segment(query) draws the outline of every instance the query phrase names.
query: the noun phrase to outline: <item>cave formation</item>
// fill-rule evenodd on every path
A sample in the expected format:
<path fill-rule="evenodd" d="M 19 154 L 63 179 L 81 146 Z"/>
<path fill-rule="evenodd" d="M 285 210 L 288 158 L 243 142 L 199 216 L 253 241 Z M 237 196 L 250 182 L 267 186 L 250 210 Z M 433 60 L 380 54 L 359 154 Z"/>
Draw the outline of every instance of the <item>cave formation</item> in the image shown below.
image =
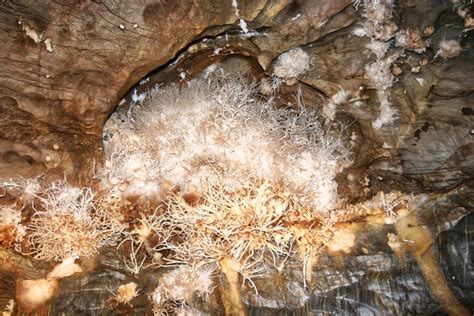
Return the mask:
<path fill-rule="evenodd" d="M 322 314 L 403 315 L 471 315 L 474 311 L 473 227 L 474 189 L 474 75 L 474 5 L 468 0 L 319 0 L 315 0 L 97 1 L 53 1 L 5 0 L 0 2 L 0 279 L 0 310 L 3 315 L 147 315 L 169 313 L 183 315 L 318 315 Z M 179 146 L 167 144 L 180 132 Z M 188 214 L 199 214 L 199 221 Z"/>

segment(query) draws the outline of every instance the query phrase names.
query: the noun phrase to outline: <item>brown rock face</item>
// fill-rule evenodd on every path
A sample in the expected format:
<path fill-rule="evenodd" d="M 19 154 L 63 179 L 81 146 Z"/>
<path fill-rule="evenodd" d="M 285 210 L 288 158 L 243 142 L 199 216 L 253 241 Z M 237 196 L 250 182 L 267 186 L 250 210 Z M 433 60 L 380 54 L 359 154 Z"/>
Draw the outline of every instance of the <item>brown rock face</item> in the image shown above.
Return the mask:
<path fill-rule="evenodd" d="M 0 141 L 0 174 L 4 177 L 22 176 L 29 177 L 46 172 L 62 176 L 63 172 L 73 181 L 85 182 L 90 178 L 93 165 L 101 162 L 101 131 L 105 119 L 126 91 L 147 73 L 168 61 L 182 48 L 195 39 L 209 27 L 234 23 L 237 18 L 230 1 L 198 2 L 184 1 L 158 2 L 148 4 L 116 1 L 96 2 L 90 1 L 68 2 L 5 1 L 1 3 L 0 18 L 2 22 L 0 40 L 2 41 L 0 91 L 1 124 Z M 239 1 L 240 17 L 250 20 L 261 12 L 265 1 Z"/>
<path fill-rule="evenodd" d="M 293 47 L 304 45 L 311 58 L 311 70 L 301 77 L 302 81 L 328 97 L 343 89 L 353 93 L 353 100 L 369 100 L 366 105 L 344 105 L 340 109 L 356 118 L 365 138 L 373 141 L 371 147 L 386 144 L 403 148 L 403 168 L 407 174 L 419 180 L 433 168 L 440 168 L 441 161 L 431 163 L 429 143 L 436 131 L 453 131 L 440 155 L 448 166 L 442 167 L 455 177 L 465 178 L 464 170 L 473 170 L 463 157 L 470 156 L 469 115 L 457 112 L 470 107 L 468 93 L 472 88 L 472 79 L 462 80 L 470 64 L 469 43 L 459 58 L 424 66 L 419 54 L 409 53 L 406 62 L 416 73 L 405 70 L 392 94 L 392 102 L 400 112 L 399 128 L 375 131 L 368 125 L 377 116 L 375 98 L 371 93 L 360 94 L 360 87 L 365 87 L 364 66 L 373 58 L 366 46 L 368 39 L 355 36 L 351 33 L 362 7 L 356 11 L 349 1 L 324 1 L 315 5 L 310 1 L 238 1 L 238 14 L 231 1 L 212 1 L 196 3 L 184 0 L 164 4 L 160 2 L 143 4 L 114 1 L 98 3 L 88 1 L 51 3 L 2 2 L 0 15 L 3 21 L 1 39 L 4 48 L 1 52 L 0 105 L 2 115 L 0 123 L 0 175 L 4 178 L 21 176 L 28 177 L 46 173 L 54 177 L 68 176 L 71 181 L 88 182 L 102 161 L 101 132 L 105 120 L 126 92 L 145 75 L 175 58 L 180 50 L 188 46 L 187 53 L 180 55 L 177 69 L 190 74 L 198 72 L 213 63 L 222 62 L 222 56 L 246 56 L 266 70 L 279 54 Z M 444 13 L 449 6 L 433 8 L 420 20 L 415 19 L 424 11 L 425 2 L 416 5 L 408 3 L 401 7 L 400 13 L 405 19 L 400 25 L 402 29 L 431 26 L 437 17 L 453 23 L 442 27 L 425 38 L 435 48 L 442 34 L 456 34 L 462 30 L 462 19 Z M 253 34 L 247 35 L 238 27 L 239 19 L 244 19 Z M 165 71 L 155 80 L 166 80 L 179 74 Z M 425 113 L 444 118 L 448 125 L 429 118 L 424 120 Z M 460 109 L 449 113 L 442 112 L 459 104 Z M 420 129 L 426 122 L 432 126 L 426 132 Z M 218 59 L 212 51 L 217 48 L 221 51 Z M 450 100 L 462 96 L 452 105 Z M 451 124 L 459 119 L 462 124 Z M 440 102 L 441 106 L 430 105 Z M 460 182 L 452 179 L 451 184 Z"/>
<path fill-rule="evenodd" d="M 30 178 L 44 174 L 49 179 L 66 177 L 73 184 L 90 185 L 103 162 L 103 127 L 113 110 L 124 111 L 135 105 L 136 96 L 167 83 L 185 84 L 191 79 L 214 72 L 224 74 L 244 73 L 269 86 L 278 81 L 278 89 L 258 96 L 264 98 L 272 96 L 279 107 L 291 106 L 298 91 L 305 104 L 323 115 L 331 104 L 332 123 L 342 126 L 352 147 L 353 160 L 337 177 L 339 195 L 351 206 L 374 197 L 378 192 L 433 193 L 429 203 L 420 202 L 410 227 L 421 226 L 432 235 L 425 243 L 432 269 L 441 278 L 443 268 L 447 279 L 438 292 L 452 285 L 460 302 L 473 311 L 474 273 L 468 263 L 472 240 L 474 159 L 474 36 L 472 25 L 474 8 L 470 1 L 396 0 L 388 22 L 371 7 L 372 22 L 368 23 L 364 3 L 376 1 L 326 0 L 161 0 L 139 1 L 113 0 L 60 0 L 54 1 L 0 0 L 0 184 L 10 178 Z M 283 311 L 328 312 L 354 310 L 361 314 L 436 314 L 447 308 L 430 293 L 430 285 L 423 278 L 422 258 L 408 248 L 417 240 L 401 240 L 394 225 L 364 209 L 341 220 L 333 253 L 326 253 L 305 270 L 295 264 L 257 280 L 258 295 L 251 287 L 242 287 L 236 311 L 245 305 L 249 313 L 273 315 Z M 0 248 L 0 287 L 6 294 L 0 293 L 0 308 L 16 296 L 25 311 L 31 311 L 47 303 L 55 314 L 78 314 L 107 309 L 110 304 L 110 288 L 136 281 L 140 287 L 132 305 L 122 304 L 118 308 L 139 316 L 150 312 L 150 297 L 163 271 L 151 268 L 135 275 L 123 264 L 122 255 L 113 247 L 102 249 L 85 275 L 67 278 L 58 282 L 44 279 L 48 265 Z M 308 70 L 286 81 L 275 77 L 275 66 L 279 56 L 297 47 L 309 58 Z M 372 124 L 382 112 L 380 93 L 385 95 L 396 115 L 394 122 L 377 128 Z M 439 45 L 445 39 L 457 43 L 456 54 L 442 56 Z M 368 77 L 368 66 L 393 58 L 373 79 Z M 385 32 L 377 37 L 360 33 L 364 26 L 380 27 Z M 10 197 L 0 185 L 0 206 Z M 437 247 L 444 251 L 441 266 L 436 265 Z M 214 299 L 212 304 L 223 305 L 226 297 Z M 131 210 L 130 221 L 138 219 L 138 211 Z M 207 311 L 222 310 L 222 306 L 206 306 Z M 459 236 L 455 238 L 441 238 L 442 234 Z M 36 298 L 44 288 L 49 294 Z M 391 84 L 378 84 L 388 78 Z"/>

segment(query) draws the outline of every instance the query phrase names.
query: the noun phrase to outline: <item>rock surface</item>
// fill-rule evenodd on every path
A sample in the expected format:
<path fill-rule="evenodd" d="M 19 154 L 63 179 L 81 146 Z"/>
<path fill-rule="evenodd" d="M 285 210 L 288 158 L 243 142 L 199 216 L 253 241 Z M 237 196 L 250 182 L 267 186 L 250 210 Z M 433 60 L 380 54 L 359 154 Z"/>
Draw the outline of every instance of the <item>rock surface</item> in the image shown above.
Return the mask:
<path fill-rule="evenodd" d="M 207 29 L 232 25 L 237 19 L 230 1 L 198 2 L 182 1 L 166 3 L 156 2 L 148 4 L 123 1 L 40 2 L 32 1 L 2 1 L 0 15 L 2 22 L 0 39 L 4 48 L 1 52 L 0 105 L 2 110 L 0 151 L 2 155 L 0 166 L 2 177 L 23 176 L 31 177 L 49 171 L 61 176 L 65 172 L 73 181 L 84 182 L 90 181 L 93 165 L 101 162 L 101 129 L 107 117 L 128 89 L 149 72 L 164 64 L 175 56 L 178 51 L 201 36 Z M 265 1 L 241 1 L 239 3 L 240 17 L 253 21 L 257 15 L 266 13 Z"/>
<path fill-rule="evenodd" d="M 1 154 L 0 173 L 4 178 L 21 175 L 29 177 L 44 173 L 57 177 L 65 174 L 75 181 L 88 183 L 95 167 L 102 162 L 100 131 L 107 117 L 130 88 L 150 72 L 175 60 L 180 65 L 175 69 L 189 73 L 188 78 L 227 56 L 247 56 L 250 69 L 271 69 L 271 63 L 282 52 L 301 45 L 311 57 L 311 69 L 300 80 L 329 97 L 341 89 L 355 92 L 366 84 L 364 80 L 364 66 L 373 58 L 365 46 L 369 40 L 351 34 L 360 19 L 362 6 L 356 11 L 349 1 L 324 1 L 315 5 L 310 1 L 295 2 L 281 1 L 238 1 L 239 16 L 246 20 L 251 31 L 247 35 L 237 25 L 238 19 L 230 1 L 210 1 L 197 4 L 185 1 L 165 5 L 158 2 L 147 5 L 113 1 L 99 3 L 86 1 L 79 4 L 57 3 L 2 2 L 2 42 L 5 48 L 1 54 L 0 106 L 2 110 L 0 145 Z M 359 103 L 352 102 L 342 106 L 337 111 L 349 113 L 361 127 L 364 141 L 375 151 L 383 145 L 398 149 L 403 173 L 433 189 L 451 187 L 472 176 L 473 168 L 471 94 L 474 83 L 469 75 L 473 56 L 471 31 L 463 32 L 463 19 L 452 12 L 452 5 L 446 2 L 433 7 L 426 1 L 402 2 L 398 10 L 400 28 L 434 28 L 433 34 L 425 37 L 431 48 L 421 55 L 409 51 L 398 63 L 403 71 L 392 93 L 393 102 L 400 112 L 400 120 L 392 127 L 376 130 L 369 126 L 377 113 L 375 100 L 369 90 Z M 447 36 L 460 38 L 463 49 L 460 57 L 448 60 L 437 57 L 415 74 L 410 70 L 424 58 L 431 59 L 440 39 Z M 156 71 L 155 82 L 170 81 L 170 73 Z M 374 154 L 373 161 L 387 157 L 382 153 Z M 184 47 L 188 53 L 178 53 Z"/>
<path fill-rule="evenodd" d="M 402 0 L 394 8 L 398 29 L 418 29 L 428 45 L 422 54 L 407 50 L 395 61 L 392 71 L 397 77 L 391 91 L 391 101 L 399 114 L 395 124 L 376 129 L 371 125 L 380 112 L 375 90 L 370 88 L 364 68 L 376 58 L 366 46 L 371 39 L 353 35 L 363 19 L 362 6 L 355 8 L 350 0 L 295 1 L 287 0 L 238 0 L 238 15 L 231 0 L 147 2 L 107 0 L 103 1 L 5 1 L 0 3 L 0 179 L 46 175 L 49 179 L 66 177 L 73 183 L 92 184 L 95 171 L 103 163 L 102 131 L 107 118 L 114 110 L 125 111 L 137 96 L 162 84 L 185 81 L 207 72 L 235 73 L 244 72 L 258 79 L 271 75 L 275 59 L 290 48 L 301 47 L 310 57 L 310 69 L 291 84 L 281 86 L 277 99 L 282 106 L 292 102 L 296 91 L 301 88 L 306 105 L 321 111 L 333 95 L 342 89 L 350 93 L 349 101 L 336 106 L 336 121 L 344 123 L 354 138 L 354 163 L 338 177 L 340 194 L 352 202 L 368 199 L 380 191 L 400 190 L 409 193 L 431 192 L 444 195 L 426 207 L 420 217 L 437 239 L 432 249 L 439 256 L 446 278 L 457 299 L 473 312 L 474 308 L 473 240 L 474 114 L 474 32 L 465 26 L 472 17 L 473 8 L 469 1 L 454 1 Z M 285 273 L 257 281 L 259 296 L 251 288 L 242 293 L 250 315 L 268 315 L 340 313 L 374 314 L 440 314 L 442 309 L 423 278 L 415 259 L 409 255 L 401 261 L 386 244 L 386 235 L 394 229 L 383 225 L 375 230 L 365 226 L 358 236 L 358 251 L 339 259 L 326 254 L 312 270 L 312 284 L 305 288 L 301 266 L 290 267 Z M 113 255 L 104 252 L 97 270 L 86 276 L 61 280 L 59 295 L 50 307 L 54 314 L 99 315 L 106 308 L 110 314 L 130 313 L 142 315 L 151 311 L 147 296 L 155 286 L 156 272 L 144 273 L 138 283 L 146 286 L 133 301 L 134 310 L 124 305 L 117 311 L 110 310 L 111 289 L 136 280 Z M 462 48 L 459 56 L 448 60 L 437 55 L 439 44 L 442 39 L 457 39 Z M 0 269 L 0 305 L 5 306 L 14 295 L 10 290 L 15 276 Z M 30 277 L 39 277 L 46 269 L 42 263 L 22 263 L 18 266 L 36 266 L 25 270 Z M 248 34 L 239 24 L 241 18 L 247 22 Z M 455 12 L 462 9 L 466 12 L 463 18 Z M 391 41 L 390 51 L 398 50 Z"/>

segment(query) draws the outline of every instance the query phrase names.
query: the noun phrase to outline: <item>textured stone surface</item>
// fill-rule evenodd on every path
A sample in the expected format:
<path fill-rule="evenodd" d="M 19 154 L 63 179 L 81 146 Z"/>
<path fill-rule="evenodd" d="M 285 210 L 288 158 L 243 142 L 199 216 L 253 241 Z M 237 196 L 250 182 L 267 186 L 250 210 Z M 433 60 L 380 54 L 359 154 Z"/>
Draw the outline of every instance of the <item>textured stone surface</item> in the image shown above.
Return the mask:
<path fill-rule="evenodd" d="M 127 91 L 147 73 L 173 60 L 180 49 L 187 47 L 186 53 L 179 55 L 174 71 L 157 72 L 152 81 L 142 87 L 143 92 L 159 82 L 178 80 L 182 71 L 190 78 L 210 65 L 245 56 L 248 70 L 261 72 L 257 64 L 270 71 L 272 61 L 283 51 L 302 44 L 311 57 L 311 70 L 300 79 L 329 98 L 341 88 L 355 93 L 364 85 L 364 65 L 373 58 L 365 46 L 369 40 L 351 35 L 361 13 L 361 7 L 356 11 L 349 1 L 326 1 L 315 5 L 310 1 L 238 1 L 241 18 L 246 19 L 253 36 L 238 36 L 241 32 L 231 1 L 199 2 L 179 1 L 172 5 L 159 3 L 141 4 L 116 1 L 103 2 L 55 3 L 2 2 L 0 13 L 3 19 L 1 39 L 5 49 L 1 51 L 0 105 L 2 112 L 0 143 L 0 175 L 5 178 L 21 175 L 26 177 L 46 173 L 56 177 L 65 174 L 75 181 L 89 182 L 95 166 L 100 165 L 102 158 L 100 136 L 104 121 Z M 392 170 L 402 170 L 405 174 L 431 188 L 451 187 L 472 175 L 471 92 L 474 84 L 469 74 L 472 67 L 472 35 L 462 32 L 463 20 L 453 12 L 449 2 L 433 6 L 426 1 L 404 2 L 400 7 L 400 27 L 422 29 L 433 26 L 435 32 L 426 38 L 432 48 L 422 55 L 409 52 L 398 63 L 403 71 L 392 93 L 392 102 L 399 108 L 400 118 L 396 125 L 373 131 L 370 124 L 376 116 L 377 102 L 370 90 L 360 94 L 361 105 L 351 103 L 341 106 L 339 110 L 350 114 L 360 127 L 367 148 L 365 160 L 357 163 L 366 165 L 397 153 L 377 150 L 385 143 L 401 152 L 400 164 L 387 167 Z M 445 37 L 461 37 L 464 49 L 460 57 L 449 60 L 436 59 L 415 74 L 409 70 L 423 58 L 431 58 L 439 40 Z M 206 36 L 207 40 L 199 41 L 200 36 Z"/>
<path fill-rule="evenodd" d="M 392 228 L 385 224 L 373 225 L 362 222 L 354 224 L 360 226 L 357 237 L 358 245 L 350 255 L 343 257 L 323 256 L 313 268 L 312 281 L 304 287 L 301 267 L 291 267 L 283 273 L 272 276 L 272 283 L 265 280 L 257 282 L 260 291 L 258 296 L 250 289 L 245 293 L 251 306 L 259 306 L 250 309 L 259 315 L 285 315 L 290 310 L 302 315 L 313 313 L 330 313 L 380 315 L 378 314 L 397 315 L 418 314 L 435 315 L 444 314 L 442 308 L 433 296 L 417 264 L 411 255 L 399 257 L 388 250 L 383 238 Z M 420 220 L 433 232 L 439 233 L 438 238 L 430 247 L 439 255 L 447 279 L 457 298 L 472 310 L 473 290 L 470 281 L 473 277 L 472 268 L 472 228 L 474 200 L 470 197 L 473 192 L 471 186 L 462 186 L 457 190 L 427 203 L 420 213 Z M 309 298 L 303 305 L 300 301 L 301 297 Z"/>
<path fill-rule="evenodd" d="M 3 48 L 0 53 L 0 103 L 2 114 L 0 134 L 0 148 L 2 157 L 0 167 L 2 177 L 20 176 L 31 176 L 52 170 L 61 176 L 63 172 L 76 182 L 78 175 L 83 182 L 90 180 L 92 165 L 101 161 L 101 130 L 107 116 L 130 87 L 150 71 L 162 65 L 172 58 L 179 50 L 198 37 L 206 28 L 234 23 L 237 19 L 231 1 L 198 2 L 183 0 L 164 4 L 158 1 L 147 4 L 141 2 L 117 1 L 82 1 L 78 2 L 68 1 L 1 1 L 0 6 L 0 39 Z M 241 18 L 252 20 L 261 10 L 266 1 L 248 1 L 240 0 L 239 5 Z M 56 151 L 51 150 L 55 144 L 60 148 Z"/>
<path fill-rule="evenodd" d="M 186 81 L 206 71 L 213 65 L 224 73 L 244 72 L 258 78 L 271 74 L 273 63 L 280 53 L 299 46 L 310 56 L 311 68 L 294 86 L 282 86 L 276 98 L 281 106 L 294 102 L 294 94 L 300 87 L 307 106 L 321 110 L 328 98 L 343 88 L 353 94 L 350 101 L 337 107 L 336 120 L 347 126 L 348 133 L 355 135 L 354 164 L 338 177 L 340 193 L 351 202 L 367 199 L 379 191 L 391 191 L 448 193 L 427 204 L 420 217 L 438 239 L 432 249 L 439 251 L 445 274 L 458 299 L 472 310 L 472 213 L 473 207 L 474 141 L 474 37 L 473 30 L 464 29 L 464 20 L 457 14 L 451 2 L 420 0 L 400 1 L 396 7 L 395 19 L 400 29 L 413 28 L 420 30 L 428 44 L 426 52 L 419 54 L 407 51 L 395 62 L 400 71 L 391 92 L 391 101 L 400 113 L 395 125 L 374 129 L 371 124 L 378 115 L 379 106 L 374 89 L 369 89 L 364 67 L 375 59 L 366 46 L 370 39 L 351 34 L 361 21 L 362 6 L 356 10 L 350 1 L 238 0 L 240 15 L 246 22 L 252 34 L 243 34 L 231 0 L 193 1 L 189 0 L 140 2 L 136 1 L 5 1 L 0 3 L 0 179 L 22 176 L 31 177 L 45 173 L 50 177 L 61 177 L 65 174 L 71 182 L 90 183 L 95 169 L 102 161 L 101 141 L 103 123 L 119 103 L 121 111 L 131 104 L 133 93 L 142 93 L 160 84 Z M 249 287 L 243 294 L 251 315 L 276 315 L 339 312 L 374 314 L 441 313 L 441 307 L 431 295 L 414 259 L 408 255 L 404 267 L 386 244 L 386 234 L 394 231 L 392 226 L 355 223 L 362 227 L 358 234 L 357 251 L 345 257 L 325 256 L 313 270 L 313 283 L 305 289 L 301 266 L 295 266 L 280 274 L 257 281 L 259 296 Z M 88 276 L 61 280 L 61 292 L 51 307 L 55 314 L 93 314 L 107 307 L 111 296 L 109 290 L 136 279 L 120 264 L 121 260 L 102 253 L 100 266 Z M 0 301 L 3 307 L 12 296 L 13 277 L 23 274 L 36 278 L 42 277 L 47 269 L 43 264 L 0 253 L 1 264 Z M 147 296 L 155 284 L 156 272 L 145 271 L 138 281 L 144 287 L 134 302 L 136 315 L 149 312 Z M 463 49 L 459 57 L 444 59 L 435 55 L 442 39 L 458 39 Z M 115 313 L 133 313 L 128 306 Z M 8 264 L 20 267 L 18 271 L 11 271 Z"/>

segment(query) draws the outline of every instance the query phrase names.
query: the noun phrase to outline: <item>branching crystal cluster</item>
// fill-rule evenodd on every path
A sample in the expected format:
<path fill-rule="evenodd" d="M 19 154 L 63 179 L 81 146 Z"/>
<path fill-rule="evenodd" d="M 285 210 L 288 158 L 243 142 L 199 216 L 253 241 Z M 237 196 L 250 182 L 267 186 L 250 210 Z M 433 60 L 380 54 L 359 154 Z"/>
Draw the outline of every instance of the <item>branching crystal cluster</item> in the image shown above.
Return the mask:
<path fill-rule="evenodd" d="M 339 205 L 335 175 L 349 159 L 350 151 L 345 145 L 341 133 L 323 126 L 316 112 L 306 109 L 298 96 L 295 108 L 276 108 L 273 103 L 257 93 L 258 87 L 239 76 L 195 79 L 182 86 L 172 85 L 152 91 L 141 104 L 130 109 L 126 115 L 112 117 L 105 129 L 106 164 L 101 174 L 102 184 L 106 192 L 103 208 L 120 208 L 120 201 L 131 201 L 144 207 L 162 200 L 166 203 L 149 215 L 141 214 L 133 228 L 123 234 L 132 249 L 127 267 L 135 274 L 143 267 L 147 255 L 140 254 L 140 249 L 152 249 L 154 263 L 164 266 L 179 266 L 178 270 L 166 274 L 153 294 L 154 306 L 160 310 L 166 309 L 168 302 L 181 302 L 190 308 L 193 295 L 207 293 L 209 286 L 202 289 L 195 283 L 205 275 L 203 267 L 214 267 L 225 258 L 235 263 L 232 268 L 249 282 L 270 268 L 282 269 L 288 259 L 306 261 L 316 249 L 323 247 L 332 236 L 333 217 L 329 213 Z M 199 281 L 200 286 L 210 282 Z"/>
<path fill-rule="evenodd" d="M 161 236 L 161 241 L 157 248 L 171 250 L 173 260 L 170 264 L 179 263 L 191 263 L 196 265 L 208 262 L 215 262 L 226 256 L 230 257 L 242 264 L 240 271 L 242 275 L 254 275 L 249 271 L 261 269 L 262 265 L 255 265 L 269 259 L 267 263 L 276 268 L 280 267 L 285 260 L 294 255 L 294 245 L 298 246 L 299 256 L 302 260 L 310 251 L 305 242 L 306 238 L 314 238 L 315 244 L 323 244 L 324 234 L 320 235 L 317 231 L 323 231 L 326 216 L 315 217 L 310 209 L 302 206 L 293 200 L 291 195 L 283 190 L 272 187 L 265 183 L 259 184 L 249 184 L 235 192 L 229 192 L 219 186 L 210 187 L 203 197 L 204 203 L 192 207 L 181 197 L 173 196 L 168 203 L 168 210 L 161 215 L 157 231 Z M 297 228 L 289 224 L 296 221 L 301 222 L 301 227 Z M 299 236 L 303 230 L 309 236 Z M 186 243 L 178 242 L 183 240 L 190 241 Z"/>
<path fill-rule="evenodd" d="M 72 257 L 86 256 L 87 257 L 97 253 L 99 248 L 106 245 L 111 245 L 115 243 L 120 231 L 112 225 L 113 221 L 109 219 L 107 213 L 94 210 L 93 194 L 90 188 L 80 188 L 72 187 L 64 181 L 52 182 L 44 191 L 38 193 L 35 210 L 29 226 L 28 243 L 30 248 L 37 259 L 48 260 L 61 260 Z"/>
<path fill-rule="evenodd" d="M 303 201 L 322 211 L 334 208 L 337 202 L 337 185 L 334 178 L 342 163 L 347 161 L 349 154 L 340 137 L 330 136 L 330 131 L 322 126 L 317 114 L 302 107 L 298 109 L 276 109 L 272 103 L 259 100 L 255 86 L 247 83 L 241 78 L 233 77 L 207 80 L 193 80 L 185 87 L 171 86 L 152 92 L 142 106 L 134 108 L 130 116 L 120 118 L 124 122 L 108 129 L 109 141 L 106 145 L 107 160 L 104 176 L 107 187 L 127 182 L 127 186 L 122 189 L 122 195 L 155 196 L 164 182 L 180 187 L 184 193 L 192 187 L 204 192 L 208 184 L 220 184 L 230 191 L 250 181 L 263 179 L 286 186 Z"/>
<path fill-rule="evenodd" d="M 296 47 L 285 52 L 278 56 L 278 58 L 276 59 L 273 71 L 275 76 L 279 78 L 286 79 L 290 79 L 295 78 L 303 74 L 310 69 L 310 58 L 308 54 L 300 47 Z"/>
<path fill-rule="evenodd" d="M 207 267 L 203 267 L 196 269 L 192 269 L 188 266 L 183 265 L 174 270 L 163 275 L 160 283 L 151 295 L 152 300 L 154 304 L 156 314 L 163 314 L 166 304 L 172 302 L 184 304 L 188 306 L 192 306 L 196 296 L 207 297 L 212 292 L 213 286 L 212 274 L 214 273 L 214 269 Z"/>
<path fill-rule="evenodd" d="M 392 21 L 394 4 L 392 0 L 363 0 L 363 15 L 365 19 L 362 29 L 357 29 L 354 35 L 361 36 L 367 36 L 371 38 L 371 42 L 367 46 L 376 57 L 376 60 L 366 66 L 366 76 L 369 81 L 371 87 L 377 91 L 377 98 L 380 104 L 380 114 L 372 124 L 374 128 L 379 129 L 386 125 L 392 124 L 397 117 L 398 113 L 396 109 L 392 106 L 390 99 L 390 90 L 394 81 L 394 77 L 391 72 L 391 66 L 395 60 L 399 57 L 398 53 L 392 54 L 388 53 L 389 47 L 388 40 L 392 38 L 397 30 L 397 25 Z M 355 6 L 358 7 L 362 1 L 355 1 Z"/>

